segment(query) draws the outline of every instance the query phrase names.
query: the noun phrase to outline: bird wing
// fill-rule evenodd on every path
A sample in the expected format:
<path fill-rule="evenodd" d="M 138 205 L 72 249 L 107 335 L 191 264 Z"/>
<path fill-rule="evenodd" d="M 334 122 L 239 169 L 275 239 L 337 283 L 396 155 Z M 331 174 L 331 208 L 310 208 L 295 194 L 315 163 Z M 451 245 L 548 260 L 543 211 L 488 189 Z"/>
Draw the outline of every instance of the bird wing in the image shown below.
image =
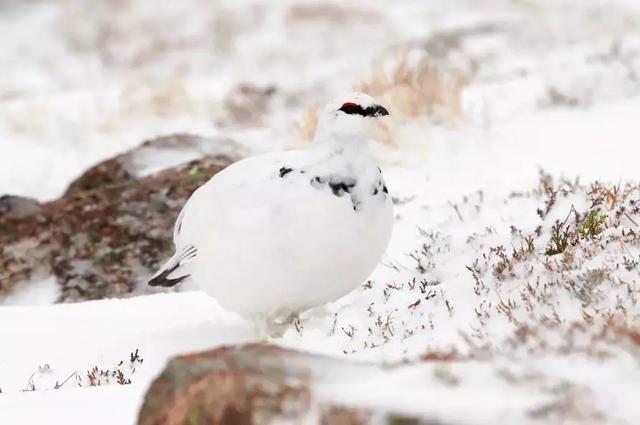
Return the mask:
<path fill-rule="evenodd" d="M 241 194 L 245 186 L 253 187 L 262 180 L 268 178 L 268 172 L 271 171 L 270 165 L 275 163 L 266 155 L 244 159 L 231 165 L 212 177 L 209 181 L 197 189 L 186 202 L 181 211 L 174 226 L 173 237 L 175 252 L 151 278 L 148 283 L 151 286 L 172 287 L 190 276 L 191 272 L 189 265 L 198 253 L 198 243 L 209 227 L 212 219 L 211 211 L 228 205 L 239 191 Z"/>
<path fill-rule="evenodd" d="M 356 190 L 374 191 L 373 186 L 369 188 L 372 179 L 378 179 L 379 171 L 374 165 L 366 181 L 357 182 L 353 177 L 340 172 L 332 156 L 320 154 L 307 150 L 261 155 L 244 159 L 231 165 L 217 174 L 193 193 L 178 217 L 174 231 L 175 254 L 156 275 L 158 285 L 171 286 L 190 274 L 189 264 L 203 249 L 226 250 L 263 243 L 265 252 L 284 249 L 287 242 L 300 241 L 300 234 L 307 234 L 311 239 L 321 237 L 326 228 L 338 228 L 340 220 L 350 220 L 362 202 L 362 193 L 358 194 Z M 335 219 L 335 226 L 326 220 Z M 279 241 L 284 246 L 275 246 Z"/>
<path fill-rule="evenodd" d="M 195 191 L 185 205 L 176 223 L 174 234 L 174 241 L 178 251 L 196 243 L 212 217 L 219 217 L 224 213 L 234 213 L 241 209 L 249 216 L 254 211 L 275 206 L 274 201 L 298 195 L 300 180 L 293 183 L 290 174 L 295 169 L 306 169 L 309 164 L 309 157 L 306 151 L 291 151 L 289 152 L 259 155 L 241 160 L 229 166 L 214 176 L 210 180 Z M 243 218 L 235 216 L 234 221 Z"/>
<path fill-rule="evenodd" d="M 175 238 L 178 252 L 193 245 L 198 249 L 199 241 L 204 238 L 210 239 L 207 229 L 226 223 L 231 223 L 239 228 L 249 229 L 253 226 L 261 226 L 265 223 L 275 223 L 279 220 L 290 220 L 295 218 L 320 214 L 324 211 L 329 213 L 332 208 L 351 204 L 351 194 L 347 193 L 354 184 L 350 179 L 337 180 L 329 175 L 326 165 L 331 159 L 329 155 L 322 156 L 307 150 L 300 150 L 261 155 L 244 159 L 233 164 L 214 176 L 205 184 L 195 191 L 181 213 Z"/>

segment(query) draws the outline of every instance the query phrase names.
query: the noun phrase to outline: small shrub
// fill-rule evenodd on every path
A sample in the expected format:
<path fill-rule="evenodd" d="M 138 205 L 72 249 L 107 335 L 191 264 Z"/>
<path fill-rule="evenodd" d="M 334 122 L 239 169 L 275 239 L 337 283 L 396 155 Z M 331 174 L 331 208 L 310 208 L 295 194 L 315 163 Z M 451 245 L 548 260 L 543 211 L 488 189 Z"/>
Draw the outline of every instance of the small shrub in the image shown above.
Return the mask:
<path fill-rule="evenodd" d="M 605 222 L 607 218 L 607 215 L 599 212 L 590 211 L 584 220 L 576 229 L 577 233 L 584 238 L 588 239 L 592 239 L 594 238 L 605 230 Z"/>
<path fill-rule="evenodd" d="M 570 244 L 570 239 L 571 235 L 570 230 L 570 226 L 566 225 L 562 222 L 556 221 L 552 228 L 552 233 L 551 238 L 547 246 L 545 253 L 547 256 L 551 256 L 563 253 Z"/>

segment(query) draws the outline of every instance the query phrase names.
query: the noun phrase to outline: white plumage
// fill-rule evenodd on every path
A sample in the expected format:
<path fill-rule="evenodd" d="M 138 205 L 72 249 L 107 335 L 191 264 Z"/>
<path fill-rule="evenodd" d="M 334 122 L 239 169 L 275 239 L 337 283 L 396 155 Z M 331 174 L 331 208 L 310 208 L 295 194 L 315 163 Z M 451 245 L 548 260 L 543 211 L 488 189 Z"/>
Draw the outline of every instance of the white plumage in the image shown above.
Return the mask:
<path fill-rule="evenodd" d="M 172 286 L 190 275 L 201 289 L 217 299 L 223 308 L 236 312 L 262 323 L 273 324 L 307 309 L 338 299 L 362 283 L 377 265 L 388 244 L 393 222 L 392 203 L 380 171 L 370 154 L 368 146 L 369 127 L 376 118 L 389 114 L 368 95 L 355 93 L 329 103 L 320 118 L 316 136 L 308 149 L 260 155 L 236 162 L 219 173 L 193 193 L 178 218 L 174 234 L 176 253 L 149 282 L 153 286 Z"/>

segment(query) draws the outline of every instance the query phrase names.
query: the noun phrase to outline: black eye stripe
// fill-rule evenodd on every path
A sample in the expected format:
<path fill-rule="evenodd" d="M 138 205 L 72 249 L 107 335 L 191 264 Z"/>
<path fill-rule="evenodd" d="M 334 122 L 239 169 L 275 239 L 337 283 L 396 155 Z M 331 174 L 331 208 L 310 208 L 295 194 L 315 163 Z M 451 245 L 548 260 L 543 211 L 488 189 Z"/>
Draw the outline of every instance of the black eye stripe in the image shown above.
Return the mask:
<path fill-rule="evenodd" d="M 388 111 L 383 107 L 379 105 L 372 105 L 366 108 L 362 108 L 362 106 L 352 103 L 345 103 L 339 110 L 349 115 L 354 114 L 360 115 L 365 117 L 376 116 L 383 116 L 388 115 Z"/>

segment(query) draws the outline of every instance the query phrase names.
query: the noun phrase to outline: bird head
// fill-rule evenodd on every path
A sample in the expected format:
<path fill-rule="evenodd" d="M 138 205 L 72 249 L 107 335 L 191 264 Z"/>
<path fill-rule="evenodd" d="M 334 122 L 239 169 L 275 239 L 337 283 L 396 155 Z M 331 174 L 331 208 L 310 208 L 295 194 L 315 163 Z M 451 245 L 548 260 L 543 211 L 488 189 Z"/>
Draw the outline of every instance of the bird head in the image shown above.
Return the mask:
<path fill-rule="evenodd" d="M 320 142 L 324 139 L 339 139 L 354 138 L 359 139 L 368 138 L 375 122 L 380 118 L 389 115 L 389 113 L 386 108 L 376 102 L 374 98 L 363 93 L 351 93 L 330 101 L 325 107 L 319 117 L 318 128 L 316 132 L 315 141 Z"/>

